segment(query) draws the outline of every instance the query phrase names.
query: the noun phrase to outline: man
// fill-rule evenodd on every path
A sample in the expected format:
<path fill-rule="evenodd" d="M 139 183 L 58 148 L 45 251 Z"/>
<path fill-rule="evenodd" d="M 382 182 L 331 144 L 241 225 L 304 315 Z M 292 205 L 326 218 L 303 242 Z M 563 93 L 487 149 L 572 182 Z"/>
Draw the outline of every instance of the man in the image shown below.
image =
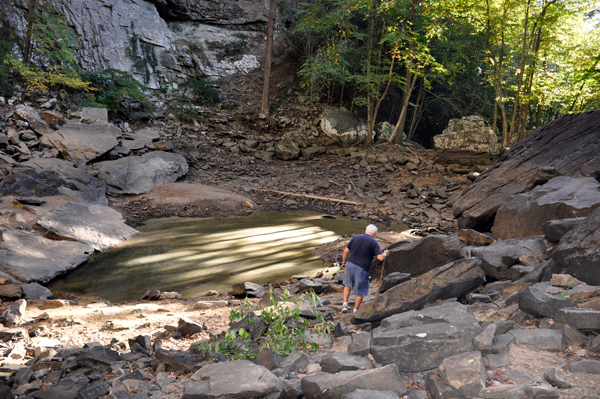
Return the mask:
<path fill-rule="evenodd" d="M 368 278 L 373 257 L 377 256 L 377 260 L 384 261 L 389 254 L 388 250 L 382 252 L 379 243 L 374 239 L 378 230 L 375 225 L 370 224 L 366 227 L 365 234 L 358 235 L 352 238 L 343 252 L 342 265 L 345 269 L 343 284 L 344 285 L 342 313 L 349 313 L 348 300 L 352 289 L 356 297 L 354 313 L 356 313 L 362 301 L 363 297 L 368 294 L 369 286 L 369 282 Z"/>

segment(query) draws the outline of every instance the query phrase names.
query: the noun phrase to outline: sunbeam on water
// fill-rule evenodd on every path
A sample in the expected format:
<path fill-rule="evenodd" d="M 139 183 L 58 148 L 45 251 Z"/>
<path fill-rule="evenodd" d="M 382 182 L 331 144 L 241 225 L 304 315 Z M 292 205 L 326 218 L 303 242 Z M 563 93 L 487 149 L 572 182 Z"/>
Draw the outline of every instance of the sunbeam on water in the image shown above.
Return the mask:
<path fill-rule="evenodd" d="M 332 265 L 314 256 L 312 251 L 324 243 L 333 241 L 343 235 L 363 233 L 367 221 L 352 221 L 348 218 L 339 217 L 333 218 L 310 212 L 270 212 L 243 217 L 212 219 L 175 218 L 151 220 L 139 229 L 142 234 L 107 252 L 92 256 L 87 264 L 50 282 L 47 287 L 54 292 L 68 292 L 82 297 L 107 299 L 113 301 L 119 301 L 139 299 L 147 290 L 176 291 L 187 297 L 201 296 L 211 289 L 225 294 L 233 284 L 250 281 L 261 284 L 286 280 L 294 274 L 306 274 L 311 275 Z M 406 226 L 396 225 L 389 228 L 378 226 L 382 230 L 403 230 Z"/>

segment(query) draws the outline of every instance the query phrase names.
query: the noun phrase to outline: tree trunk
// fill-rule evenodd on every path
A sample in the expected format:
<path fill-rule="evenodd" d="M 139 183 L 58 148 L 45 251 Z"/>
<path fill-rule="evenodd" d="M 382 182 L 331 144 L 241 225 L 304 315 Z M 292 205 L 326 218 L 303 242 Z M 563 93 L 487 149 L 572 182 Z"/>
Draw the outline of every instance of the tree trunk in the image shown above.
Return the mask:
<path fill-rule="evenodd" d="M 35 0 L 30 0 L 26 33 L 25 44 L 23 59 L 24 64 L 28 64 L 30 63 L 32 48 L 31 35 L 32 37 L 33 14 L 35 6 Z"/>
<path fill-rule="evenodd" d="M 270 0 L 270 5 L 268 25 L 267 38 L 265 49 L 264 74 L 262 99 L 261 106 L 261 112 L 267 115 L 269 114 L 270 103 L 269 100 L 270 86 L 271 64 L 272 46 L 273 42 L 274 22 L 275 13 L 277 2 L 277 0 Z"/>

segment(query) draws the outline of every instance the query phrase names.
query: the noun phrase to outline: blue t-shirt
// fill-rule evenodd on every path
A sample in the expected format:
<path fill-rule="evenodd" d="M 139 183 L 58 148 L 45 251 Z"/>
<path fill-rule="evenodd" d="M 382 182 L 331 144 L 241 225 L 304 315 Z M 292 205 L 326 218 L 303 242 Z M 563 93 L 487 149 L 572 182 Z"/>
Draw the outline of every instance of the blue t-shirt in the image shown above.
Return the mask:
<path fill-rule="evenodd" d="M 365 234 L 354 236 L 347 245 L 347 247 L 350 251 L 347 261 L 352 263 L 368 271 L 370 271 L 371 264 L 374 256 L 382 254 L 382 251 L 377 241 L 369 235 Z"/>

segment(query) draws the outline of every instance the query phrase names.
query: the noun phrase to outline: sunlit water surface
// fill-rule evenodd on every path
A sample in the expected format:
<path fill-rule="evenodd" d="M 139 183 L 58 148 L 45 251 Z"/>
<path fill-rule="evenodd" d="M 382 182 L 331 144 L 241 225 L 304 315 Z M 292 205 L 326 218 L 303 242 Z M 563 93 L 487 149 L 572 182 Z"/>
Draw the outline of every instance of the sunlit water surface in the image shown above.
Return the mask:
<path fill-rule="evenodd" d="M 335 240 L 344 235 L 363 233 L 368 221 L 352 221 L 348 218 L 328 216 L 310 212 L 281 212 L 263 213 L 249 216 L 217 219 L 173 218 L 151 220 L 138 229 L 143 233 L 109 252 L 93 255 L 85 265 L 50 282 L 47 287 L 54 292 L 69 292 L 81 297 L 106 299 L 114 302 L 138 299 L 149 289 L 164 291 L 176 291 L 187 297 L 201 296 L 211 289 L 225 294 L 233 284 L 250 281 L 261 284 L 286 280 L 296 273 L 312 275 L 332 265 L 313 256 L 313 251 L 321 244 Z M 394 225 L 387 227 L 378 225 L 381 231 L 400 231 L 406 229 L 405 225 Z"/>

